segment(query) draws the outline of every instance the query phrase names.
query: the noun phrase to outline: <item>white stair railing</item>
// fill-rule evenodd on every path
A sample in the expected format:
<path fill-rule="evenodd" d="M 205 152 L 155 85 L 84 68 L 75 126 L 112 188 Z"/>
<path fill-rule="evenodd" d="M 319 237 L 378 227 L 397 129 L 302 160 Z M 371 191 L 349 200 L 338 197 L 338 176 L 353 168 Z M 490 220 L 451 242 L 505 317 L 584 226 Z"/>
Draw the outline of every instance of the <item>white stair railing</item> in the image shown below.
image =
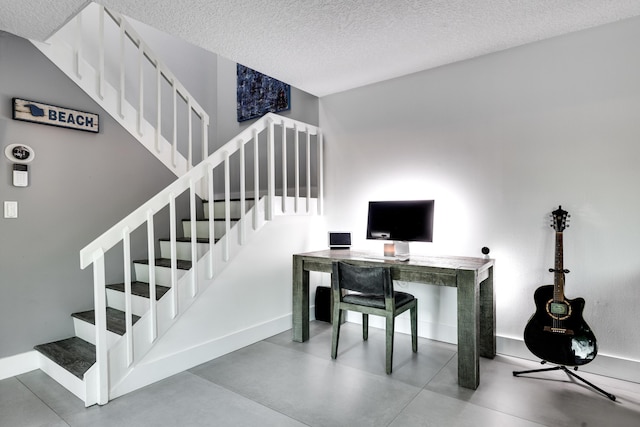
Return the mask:
<path fill-rule="evenodd" d="M 209 116 L 196 100 L 150 47 L 146 45 L 132 25 L 120 14 L 95 3 L 89 3 L 85 8 L 45 43 L 33 43 L 150 151 L 164 163 L 176 176 L 180 176 L 209 155 L 208 141 L 209 125 Z"/>
<path fill-rule="evenodd" d="M 106 334 L 106 283 L 105 254 L 117 245 L 123 244 L 123 267 L 125 279 L 125 299 L 131 299 L 131 266 L 130 233 L 146 224 L 150 275 L 150 290 L 155 288 L 152 273 L 156 235 L 153 218 L 162 211 L 169 210 L 169 229 L 165 233 L 170 239 L 172 289 L 168 296 L 173 318 L 178 316 L 183 307 L 176 279 L 176 199 L 183 194 L 188 194 L 191 218 L 195 218 L 196 187 L 204 183 L 208 191 L 208 200 L 213 201 L 218 193 L 222 193 L 222 199 L 226 201 L 225 223 L 226 237 L 231 227 L 229 204 L 233 193 L 240 199 L 241 209 L 239 244 L 244 244 L 244 228 L 249 221 L 255 229 L 278 214 L 299 213 L 315 214 L 310 209 L 312 196 L 317 198 L 318 215 L 322 213 L 323 163 L 323 142 L 320 128 L 270 113 L 257 121 L 203 161 L 152 198 L 80 251 L 80 262 L 82 270 L 93 264 L 96 323 L 96 389 L 97 403 L 104 404 L 109 401 L 109 384 L 115 384 L 123 378 L 114 378 L 111 372 Z M 197 295 L 201 286 L 197 272 L 199 264 L 205 263 L 207 273 L 205 280 L 213 280 L 219 265 L 230 258 L 230 238 L 223 238 L 215 245 L 222 245 L 222 259 L 215 259 L 214 242 L 214 220 L 213 203 L 209 203 L 209 234 L 210 250 L 198 260 L 196 245 L 197 237 L 195 232 L 191 232 L 191 259 L 190 294 Z M 145 344 L 134 342 L 140 334 L 133 333 L 137 325 L 126 324 L 126 366 L 131 367 L 144 356 Z M 158 329 L 156 302 L 152 296 L 149 303 L 150 308 L 146 315 L 151 317 L 148 322 L 137 322 L 150 326 L 150 346 L 163 334 Z M 250 193 L 257 203 L 263 197 L 265 207 L 262 218 L 256 202 L 251 220 L 244 218 L 244 204 Z M 295 198 L 292 209 L 288 203 L 276 204 L 276 197 Z M 287 188 L 288 177 L 292 175 L 295 183 L 292 189 Z M 304 153 L 304 171 L 300 171 L 300 157 Z M 126 305 L 126 319 L 131 317 L 130 303 Z M 276 162 L 276 150 L 281 149 L 282 157 Z M 294 155 L 289 154 L 288 145 L 294 145 Z M 276 143 L 277 132 L 281 137 L 280 145 Z M 293 143 L 288 142 L 287 135 L 293 135 Z M 254 156 L 246 156 L 246 151 L 254 151 Z M 307 196 L 301 199 L 301 188 Z M 245 187 L 253 181 L 252 189 Z M 213 179 L 222 176 L 222 182 Z M 300 208 L 306 200 L 306 209 Z"/>

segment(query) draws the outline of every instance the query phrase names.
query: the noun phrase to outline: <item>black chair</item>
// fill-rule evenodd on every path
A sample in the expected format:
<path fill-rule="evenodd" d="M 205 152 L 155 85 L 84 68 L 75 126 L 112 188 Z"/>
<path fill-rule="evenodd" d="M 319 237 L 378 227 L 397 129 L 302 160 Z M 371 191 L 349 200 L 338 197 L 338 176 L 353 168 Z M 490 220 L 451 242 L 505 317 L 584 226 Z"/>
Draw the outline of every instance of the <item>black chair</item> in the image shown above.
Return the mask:
<path fill-rule="evenodd" d="M 335 359 L 337 355 L 341 321 L 341 316 L 344 310 L 362 312 L 363 340 L 368 340 L 368 314 L 381 316 L 386 318 L 386 373 L 390 374 L 392 369 L 395 317 L 410 309 L 412 344 L 412 351 L 417 353 L 417 300 L 412 294 L 394 291 L 389 267 L 363 267 L 341 262 L 333 262 L 332 267 L 332 287 L 333 309 L 332 319 L 333 329 L 331 357 Z M 347 293 L 352 290 L 357 293 Z"/>

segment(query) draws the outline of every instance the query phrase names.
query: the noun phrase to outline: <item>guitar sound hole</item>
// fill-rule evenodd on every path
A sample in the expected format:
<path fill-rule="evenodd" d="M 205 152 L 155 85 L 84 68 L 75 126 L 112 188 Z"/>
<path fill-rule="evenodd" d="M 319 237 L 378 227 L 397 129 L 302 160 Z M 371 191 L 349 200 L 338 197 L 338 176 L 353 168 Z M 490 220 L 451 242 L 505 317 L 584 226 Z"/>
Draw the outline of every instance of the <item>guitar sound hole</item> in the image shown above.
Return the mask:
<path fill-rule="evenodd" d="M 571 316 L 571 306 L 565 301 L 557 302 L 552 299 L 547 302 L 546 309 L 547 313 L 555 320 L 565 320 Z"/>

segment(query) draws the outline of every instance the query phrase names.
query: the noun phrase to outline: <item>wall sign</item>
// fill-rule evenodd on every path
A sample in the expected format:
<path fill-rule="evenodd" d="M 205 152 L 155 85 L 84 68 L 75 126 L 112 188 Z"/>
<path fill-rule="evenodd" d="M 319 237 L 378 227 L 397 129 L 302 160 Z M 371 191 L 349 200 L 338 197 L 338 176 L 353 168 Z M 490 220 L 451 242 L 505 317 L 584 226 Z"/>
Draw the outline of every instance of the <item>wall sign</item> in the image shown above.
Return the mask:
<path fill-rule="evenodd" d="M 26 100 L 18 98 L 13 98 L 13 119 L 55 126 L 97 133 L 99 132 L 99 115 L 65 108 L 46 104 L 39 102 Z"/>

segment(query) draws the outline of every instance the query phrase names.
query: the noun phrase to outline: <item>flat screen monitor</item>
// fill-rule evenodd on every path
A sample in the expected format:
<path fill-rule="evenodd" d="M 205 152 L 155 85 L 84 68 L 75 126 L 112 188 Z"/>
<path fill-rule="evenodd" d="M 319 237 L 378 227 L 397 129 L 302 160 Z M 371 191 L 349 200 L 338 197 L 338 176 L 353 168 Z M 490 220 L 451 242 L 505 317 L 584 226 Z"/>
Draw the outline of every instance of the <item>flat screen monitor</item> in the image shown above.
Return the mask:
<path fill-rule="evenodd" d="M 408 201 L 370 201 L 368 210 L 367 239 L 413 242 L 432 242 L 433 236 L 434 200 L 412 200 Z"/>

